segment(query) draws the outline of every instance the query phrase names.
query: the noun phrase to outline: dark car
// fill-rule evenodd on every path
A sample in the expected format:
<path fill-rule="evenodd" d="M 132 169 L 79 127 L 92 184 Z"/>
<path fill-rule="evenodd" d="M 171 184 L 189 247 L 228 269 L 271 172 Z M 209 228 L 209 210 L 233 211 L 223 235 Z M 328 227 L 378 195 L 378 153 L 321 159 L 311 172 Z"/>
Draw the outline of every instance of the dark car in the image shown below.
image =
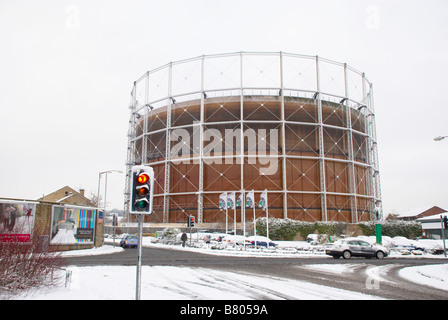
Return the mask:
<path fill-rule="evenodd" d="M 389 250 L 383 246 L 375 244 L 371 244 L 363 240 L 355 238 L 348 238 L 346 239 L 339 240 L 332 244 L 328 245 L 326 248 L 326 254 L 334 257 L 332 258 L 338 259 L 342 256 L 344 259 L 348 259 L 353 256 L 363 257 L 370 258 L 375 257 L 378 259 L 382 259 L 389 254 Z"/>
<path fill-rule="evenodd" d="M 131 247 L 136 248 L 138 244 L 138 237 L 135 235 L 126 235 L 125 238 L 124 236 L 120 242 L 120 246 L 124 248 L 129 247 Z"/>
<path fill-rule="evenodd" d="M 245 243 L 247 244 L 245 245 L 249 247 L 251 246 L 271 248 L 275 248 L 277 245 L 268 238 L 267 237 L 259 236 L 250 236 L 252 237 L 248 237 Z"/>

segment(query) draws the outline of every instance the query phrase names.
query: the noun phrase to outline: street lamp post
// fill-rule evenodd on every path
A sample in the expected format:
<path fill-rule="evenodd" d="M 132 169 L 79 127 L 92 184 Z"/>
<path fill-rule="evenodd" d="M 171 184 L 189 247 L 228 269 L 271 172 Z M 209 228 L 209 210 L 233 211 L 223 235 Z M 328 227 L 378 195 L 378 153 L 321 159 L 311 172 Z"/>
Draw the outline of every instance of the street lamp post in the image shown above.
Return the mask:
<path fill-rule="evenodd" d="M 441 229 L 442 239 L 444 247 L 444 254 L 446 258 L 446 250 L 445 237 L 445 233 L 443 221 L 442 216 L 440 216 L 441 220 Z M 448 137 L 448 136 L 439 136 L 434 138 L 434 141 L 440 141 Z"/>
<path fill-rule="evenodd" d="M 102 229 L 103 233 L 102 238 L 103 236 L 103 243 L 104 241 L 104 230 L 105 220 L 106 206 L 107 186 L 107 174 L 110 173 L 116 172 L 117 173 L 124 173 L 120 170 L 109 170 L 107 171 L 99 172 L 98 188 L 97 199 L 97 204 L 96 202 L 98 212 L 97 216 L 99 216 L 99 211 L 100 201 L 99 203 L 100 195 L 100 185 L 101 177 L 104 173 L 106 175 L 105 180 L 104 200 L 103 211 L 103 227 Z M 114 247 L 115 245 L 115 236 L 114 238 Z"/>

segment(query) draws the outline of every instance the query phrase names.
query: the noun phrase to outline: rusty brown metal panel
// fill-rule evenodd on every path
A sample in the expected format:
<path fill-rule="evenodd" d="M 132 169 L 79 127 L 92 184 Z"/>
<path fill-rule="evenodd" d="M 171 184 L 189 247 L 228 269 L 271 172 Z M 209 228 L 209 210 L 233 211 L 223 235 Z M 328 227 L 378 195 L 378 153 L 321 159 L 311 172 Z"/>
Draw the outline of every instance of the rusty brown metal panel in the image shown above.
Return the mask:
<path fill-rule="evenodd" d="M 247 157 L 251 155 L 257 156 L 259 141 L 253 145 L 248 137 L 244 136 L 243 188 L 247 191 L 256 190 L 256 200 L 264 189 L 269 189 L 269 216 L 283 218 L 283 204 L 287 204 L 289 218 L 307 221 L 322 221 L 321 201 L 320 177 L 317 111 L 317 106 L 314 99 L 285 97 L 285 114 L 286 196 L 283 191 L 282 178 L 281 149 L 277 150 L 279 156 L 273 160 L 277 170 L 268 176 L 261 173 L 266 164 L 260 163 L 260 159 Z M 348 137 L 346 127 L 346 109 L 338 103 L 323 101 L 322 108 L 327 207 L 329 221 L 351 222 L 349 184 Z M 214 130 L 225 140 L 227 130 L 237 130 L 241 129 L 257 132 L 261 129 L 270 130 L 280 130 L 281 100 L 279 96 L 245 96 L 243 100 L 243 122 L 240 121 L 241 103 L 239 96 L 204 99 L 204 121 L 203 130 Z M 199 159 L 204 162 L 203 169 L 203 223 L 222 223 L 225 219 L 225 215 L 218 207 L 218 197 L 221 192 L 239 192 L 241 187 L 241 170 L 240 159 L 241 149 L 237 143 L 238 138 L 235 134 L 232 140 L 235 144 L 229 149 L 222 145 L 222 155 L 232 157 L 228 159 Z M 185 222 L 187 215 L 197 215 L 197 207 L 200 171 L 198 162 L 188 157 L 198 157 L 194 150 L 195 146 L 192 138 L 187 146 L 192 153 L 172 164 L 170 175 L 170 222 Z M 148 126 L 146 163 L 153 163 L 156 178 L 154 212 L 151 221 L 162 221 L 165 165 L 164 160 L 166 141 L 166 110 L 159 108 L 149 115 Z M 357 197 L 357 217 L 359 221 L 369 220 L 371 207 L 369 203 L 370 192 L 369 181 L 370 170 L 367 165 L 355 165 L 355 189 Z M 193 137 L 193 123 L 199 119 L 200 99 L 173 104 L 172 109 L 172 128 L 179 127 Z M 350 108 L 353 129 L 352 140 L 354 151 L 354 161 L 361 163 L 367 163 L 367 135 L 364 115 Z M 204 153 L 204 157 L 220 155 L 210 151 Z M 141 150 L 142 143 L 140 138 L 136 143 L 136 149 Z M 264 216 L 264 212 L 257 209 L 256 216 Z M 241 218 L 241 210 L 237 209 L 237 220 Z M 204 147 L 211 143 L 211 139 L 203 142 Z M 180 140 L 170 142 L 172 148 Z M 137 137 L 143 131 L 137 127 Z M 233 211 L 229 216 L 233 224 Z M 280 137 L 276 144 L 281 148 Z M 137 154 L 136 159 L 145 156 Z M 252 217 L 252 211 L 246 215 Z"/>

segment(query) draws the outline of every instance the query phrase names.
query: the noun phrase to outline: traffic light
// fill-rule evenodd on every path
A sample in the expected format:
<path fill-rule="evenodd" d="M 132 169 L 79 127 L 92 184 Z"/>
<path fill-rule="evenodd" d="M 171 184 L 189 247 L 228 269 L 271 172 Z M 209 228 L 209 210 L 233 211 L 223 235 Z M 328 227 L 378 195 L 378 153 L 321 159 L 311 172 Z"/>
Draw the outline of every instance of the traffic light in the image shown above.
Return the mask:
<path fill-rule="evenodd" d="M 195 217 L 193 216 L 189 216 L 188 219 L 187 226 L 191 228 L 193 228 L 195 224 Z"/>
<path fill-rule="evenodd" d="M 153 193 L 154 177 L 154 173 L 152 168 L 148 166 L 132 166 L 131 202 L 130 200 L 130 213 L 135 214 L 152 214 L 153 204 Z"/>
<path fill-rule="evenodd" d="M 448 230 L 448 217 L 446 216 L 444 216 L 443 219 L 443 223 L 444 229 Z"/>

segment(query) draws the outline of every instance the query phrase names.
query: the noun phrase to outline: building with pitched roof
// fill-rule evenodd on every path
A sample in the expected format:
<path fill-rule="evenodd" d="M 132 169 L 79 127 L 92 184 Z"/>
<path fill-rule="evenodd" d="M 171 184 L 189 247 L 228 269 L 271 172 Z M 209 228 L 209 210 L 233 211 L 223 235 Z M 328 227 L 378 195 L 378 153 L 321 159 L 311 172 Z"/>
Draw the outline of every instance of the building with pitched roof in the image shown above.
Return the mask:
<path fill-rule="evenodd" d="M 68 204 L 84 206 L 90 206 L 95 207 L 96 205 L 89 199 L 85 195 L 85 189 L 80 189 L 77 191 L 69 186 L 65 186 L 57 190 L 38 199 L 40 201 L 44 201 L 55 202 L 63 204 Z"/>
<path fill-rule="evenodd" d="M 446 212 L 446 210 L 441 208 L 437 206 L 428 206 L 424 207 L 414 208 L 400 213 L 396 215 L 394 215 L 394 218 L 399 220 L 412 221 L 423 217 L 430 216 Z"/>

